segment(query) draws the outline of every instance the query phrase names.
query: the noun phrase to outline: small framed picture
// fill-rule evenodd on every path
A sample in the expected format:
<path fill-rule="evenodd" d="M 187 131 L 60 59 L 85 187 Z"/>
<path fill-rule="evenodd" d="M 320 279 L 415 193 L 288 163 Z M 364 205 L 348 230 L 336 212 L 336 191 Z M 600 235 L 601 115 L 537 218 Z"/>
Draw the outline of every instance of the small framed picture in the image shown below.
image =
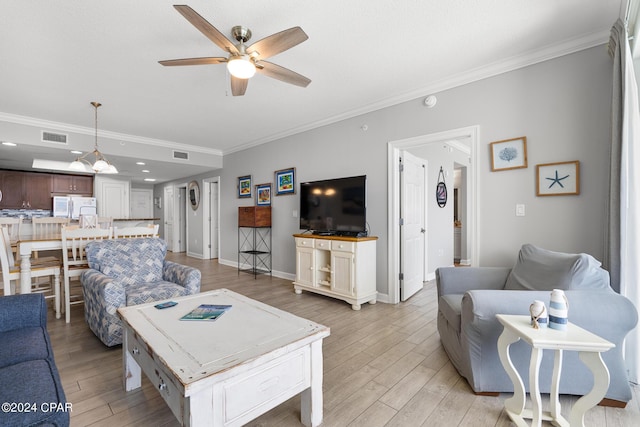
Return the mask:
<path fill-rule="evenodd" d="M 491 165 L 491 171 L 501 171 L 522 168 L 527 168 L 527 160 L 526 137 L 522 137 L 499 141 L 490 143 Z"/>
<path fill-rule="evenodd" d="M 244 176 L 238 177 L 238 198 L 248 198 L 252 197 L 251 175 Z"/>
<path fill-rule="evenodd" d="M 290 168 L 281 170 L 275 172 L 276 192 L 276 196 L 283 195 L 291 194 L 295 194 L 295 168 Z"/>
<path fill-rule="evenodd" d="M 579 161 L 569 161 L 567 162 L 561 162 L 536 165 L 536 196 L 580 195 L 580 166 Z"/>
<path fill-rule="evenodd" d="M 257 184 L 255 189 L 256 193 L 256 205 L 261 206 L 267 206 L 271 204 L 271 183 L 266 183 L 264 184 Z"/>

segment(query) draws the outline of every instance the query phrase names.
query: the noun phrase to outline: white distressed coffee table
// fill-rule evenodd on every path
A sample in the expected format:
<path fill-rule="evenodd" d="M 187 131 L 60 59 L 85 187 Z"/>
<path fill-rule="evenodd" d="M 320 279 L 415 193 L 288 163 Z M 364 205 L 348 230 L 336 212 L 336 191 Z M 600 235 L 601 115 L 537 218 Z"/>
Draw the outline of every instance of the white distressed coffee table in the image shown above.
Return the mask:
<path fill-rule="evenodd" d="M 185 426 L 241 426 L 301 392 L 301 421 L 306 427 L 318 426 L 323 419 L 322 378 L 323 373 L 322 340 L 331 333 L 328 328 L 225 289 L 198 294 L 174 299 L 179 305 L 160 310 L 153 307 L 158 302 L 117 309 L 124 325 L 123 356 L 125 390 L 129 391 L 141 387 L 141 370 L 153 382 L 178 420 Z M 215 321 L 180 321 L 179 318 L 201 304 L 226 304 L 234 307 Z"/>
<path fill-rule="evenodd" d="M 524 418 L 532 419 L 531 426 L 541 426 L 542 420 L 547 420 L 558 426 L 584 426 L 584 413 L 600 402 L 608 389 L 610 379 L 608 370 L 601 357 L 601 353 L 613 348 L 614 344 L 569 322 L 566 330 L 562 331 L 547 328 L 535 329 L 530 325 L 530 316 L 497 314 L 496 318 L 505 327 L 498 340 L 498 350 L 500 359 L 514 386 L 514 395 L 505 401 L 505 410 L 513 422 L 518 426 L 528 426 Z M 591 391 L 576 401 L 572 408 L 569 421 L 562 416 L 559 400 L 559 385 L 564 350 L 577 351 L 580 358 L 591 371 L 594 377 L 594 384 Z M 532 347 L 529 371 L 530 396 L 532 403 L 532 409 L 525 409 L 525 399 L 526 393 L 522 379 L 512 363 L 509 353 L 509 346 L 521 339 Z M 554 350 L 555 355 L 550 397 L 550 411 L 542 413 L 539 383 L 539 370 L 544 349 Z"/>

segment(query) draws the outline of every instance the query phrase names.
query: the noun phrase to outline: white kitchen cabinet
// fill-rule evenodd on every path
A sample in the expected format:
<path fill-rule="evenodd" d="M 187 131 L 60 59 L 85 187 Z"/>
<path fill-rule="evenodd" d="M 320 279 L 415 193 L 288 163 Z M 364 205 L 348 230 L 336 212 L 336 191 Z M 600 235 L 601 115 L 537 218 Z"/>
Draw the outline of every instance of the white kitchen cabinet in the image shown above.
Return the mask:
<path fill-rule="evenodd" d="M 129 207 L 130 181 L 108 178 L 100 176 L 95 176 L 95 186 L 96 190 L 95 194 L 99 216 L 109 217 L 123 219 L 129 218 L 130 211 Z"/>
<path fill-rule="evenodd" d="M 355 238 L 334 236 L 314 236 L 294 234 L 296 245 L 296 278 L 294 282 L 294 289 L 297 294 L 301 294 L 303 290 L 317 293 L 343 300 L 351 304 L 354 310 L 359 310 L 363 303 L 375 304 L 377 296 L 376 283 L 376 237 Z"/>

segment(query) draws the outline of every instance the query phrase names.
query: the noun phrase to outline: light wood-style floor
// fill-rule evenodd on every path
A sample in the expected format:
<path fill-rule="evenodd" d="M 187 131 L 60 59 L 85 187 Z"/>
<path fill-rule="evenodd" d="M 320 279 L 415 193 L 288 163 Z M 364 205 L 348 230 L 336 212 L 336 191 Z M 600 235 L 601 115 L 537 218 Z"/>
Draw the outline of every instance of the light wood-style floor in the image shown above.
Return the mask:
<path fill-rule="evenodd" d="M 441 345 L 436 328 L 436 291 L 433 283 L 426 284 L 424 289 L 407 302 L 397 305 L 384 304 L 364 305 L 361 311 L 353 311 L 348 303 L 305 292 L 296 296 L 289 281 L 262 275 L 257 278 L 209 260 L 205 261 L 189 258 L 181 254 L 169 254 L 170 259 L 197 267 L 202 271 L 202 290 L 227 288 L 263 302 L 330 327 L 331 335 L 324 342 L 324 426 L 388 426 L 512 426 L 503 409 L 504 400 L 511 394 L 503 394 L 498 397 L 476 396 L 451 365 Z M 72 320 L 70 325 L 50 314 L 48 321 L 56 360 L 68 401 L 72 403 L 71 426 L 175 426 L 179 424 L 152 385 L 143 375 L 143 388 L 126 394 L 122 385 L 122 347 L 106 348 L 90 331 L 84 320 L 82 305 L 72 307 Z M 625 409 L 597 407 L 587 413 L 586 422 L 587 426 L 640 426 L 639 388 L 635 387 L 635 397 Z M 295 397 L 253 421 L 249 426 L 300 426 L 299 397 Z M 575 397 L 565 396 L 562 401 L 566 417 Z"/>

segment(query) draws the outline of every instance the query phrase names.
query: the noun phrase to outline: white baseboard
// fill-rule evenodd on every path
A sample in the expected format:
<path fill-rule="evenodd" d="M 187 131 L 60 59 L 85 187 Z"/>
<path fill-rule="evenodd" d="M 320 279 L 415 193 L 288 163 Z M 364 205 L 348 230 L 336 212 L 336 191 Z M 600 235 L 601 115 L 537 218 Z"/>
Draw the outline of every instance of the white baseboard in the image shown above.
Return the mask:
<path fill-rule="evenodd" d="M 198 253 L 188 252 L 185 254 L 189 257 L 191 257 L 199 259 L 204 259 L 203 255 L 202 253 Z"/>
<path fill-rule="evenodd" d="M 282 279 L 289 280 L 293 281 L 295 278 L 295 274 L 290 273 L 276 270 L 272 270 L 271 275 Z M 226 260 L 218 257 L 218 263 L 224 265 L 229 266 L 234 268 L 238 268 L 238 262 L 236 261 Z M 250 266 L 246 266 L 247 268 Z"/>

